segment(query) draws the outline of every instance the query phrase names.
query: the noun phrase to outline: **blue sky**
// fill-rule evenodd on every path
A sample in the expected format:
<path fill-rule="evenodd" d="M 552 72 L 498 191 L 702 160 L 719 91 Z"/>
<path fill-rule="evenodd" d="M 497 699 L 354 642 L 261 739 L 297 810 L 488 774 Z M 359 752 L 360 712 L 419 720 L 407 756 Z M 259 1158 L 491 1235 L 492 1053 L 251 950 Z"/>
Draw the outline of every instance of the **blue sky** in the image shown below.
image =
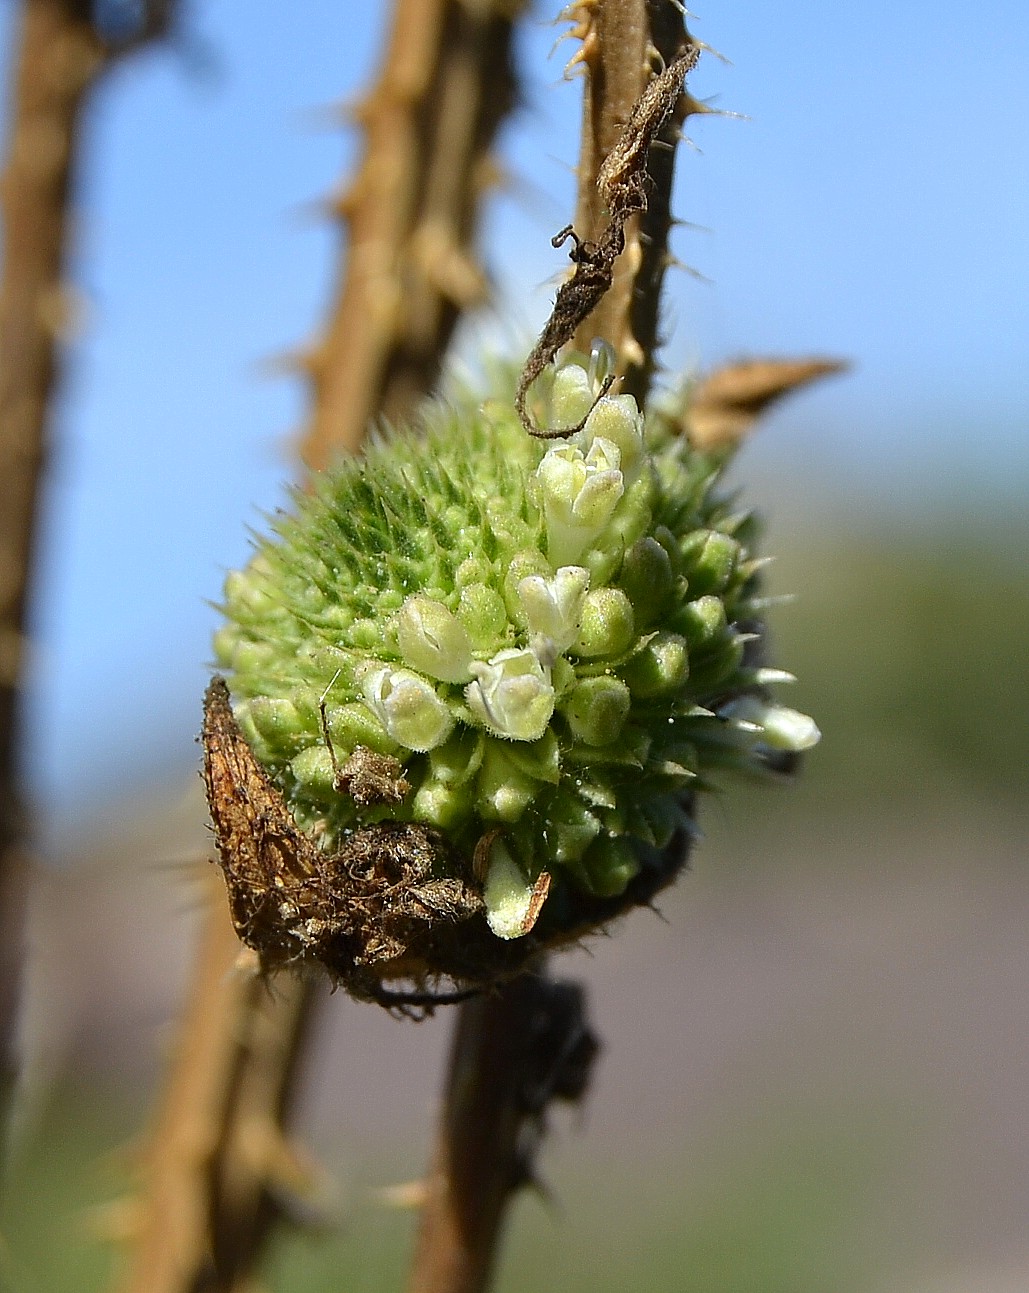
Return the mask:
<path fill-rule="evenodd" d="M 86 305 L 61 404 L 40 566 L 29 764 L 33 787 L 50 814 L 66 815 L 92 794 L 140 788 L 170 761 L 190 766 L 214 613 L 222 573 L 247 557 L 246 525 L 279 502 L 291 471 L 289 434 L 302 422 L 304 394 L 298 383 L 266 375 L 266 362 L 317 332 L 336 254 L 335 232 L 315 211 L 355 159 L 356 139 L 330 125 L 330 108 L 354 96 L 373 74 L 385 12 L 378 4 L 215 0 L 190 8 L 191 46 L 148 55 L 118 70 L 99 95 L 91 124 L 75 275 Z M 743 459 L 743 471 L 795 503 L 797 476 L 815 512 L 845 498 L 878 509 L 914 497 L 922 507 L 967 489 L 966 507 L 1020 509 L 1029 474 L 1026 379 L 1029 239 L 1029 16 L 1015 3 L 835 6 L 807 1 L 784 6 L 713 4 L 690 22 L 694 32 L 733 60 L 704 59 L 691 88 L 745 119 L 695 118 L 679 167 L 677 214 L 703 228 L 678 230 L 675 251 L 707 280 L 670 279 L 666 360 L 673 372 L 747 353 L 826 353 L 850 357 L 854 371 L 781 411 Z M 567 45 L 549 59 L 556 5 L 542 4 L 520 39 L 527 101 L 502 140 L 512 188 L 491 203 L 482 243 L 500 290 L 502 321 L 490 333 L 528 339 L 544 319 L 562 261 L 548 239 L 571 215 L 579 87 L 560 78 Z M 0 49 L 10 59 L 11 0 L 0 8 Z"/>

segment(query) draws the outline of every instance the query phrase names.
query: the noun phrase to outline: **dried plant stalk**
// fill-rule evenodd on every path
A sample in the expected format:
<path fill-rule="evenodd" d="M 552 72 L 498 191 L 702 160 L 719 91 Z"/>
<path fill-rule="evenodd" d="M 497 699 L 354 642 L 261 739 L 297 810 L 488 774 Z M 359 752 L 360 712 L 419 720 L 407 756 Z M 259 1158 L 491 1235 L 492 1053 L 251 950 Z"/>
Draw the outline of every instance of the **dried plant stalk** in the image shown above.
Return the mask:
<path fill-rule="evenodd" d="M 477 1293 L 488 1286 L 505 1208 L 514 1190 L 533 1180 L 534 1154 L 544 1133 L 546 1108 L 554 1098 L 578 1102 L 584 1095 L 598 1044 L 585 1022 L 583 992 L 577 985 L 557 983 L 541 975 L 524 975 L 494 994 L 462 1005 L 452 1048 L 441 1125 L 427 1187 L 428 1196 L 408 1293 Z"/>
<path fill-rule="evenodd" d="M 529 388 L 562 347 L 588 326 L 593 327 L 600 308 L 612 295 L 617 262 L 626 249 L 627 223 L 647 212 L 650 182 L 649 165 L 654 143 L 681 98 L 684 77 L 696 64 L 700 48 L 688 44 L 682 54 L 649 81 L 601 166 L 594 185 L 603 210 L 603 226 L 594 238 L 582 239 L 569 224 L 552 239 L 554 247 L 572 239 L 573 275 L 560 286 L 550 317 L 526 361 L 516 389 L 515 406 L 527 433 L 542 440 L 569 437 L 583 428 L 588 414 L 576 425 L 544 431 L 534 424 L 526 404 Z M 598 399 L 604 395 L 615 380 L 613 373 L 604 380 Z"/>
<path fill-rule="evenodd" d="M 280 1026 L 284 1016 L 301 1028 L 305 1017 L 306 992 L 301 981 L 285 979 L 271 987 L 258 973 L 256 959 L 226 937 L 220 881 L 210 872 L 205 877 L 209 905 L 196 961 L 194 990 L 182 1023 L 182 1042 L 144 1165 L 147 1187 L 132 1209 L 135 1240 L 121 1287 L 151 1293 L 177 1293 L 208 1288 L 232 1289 L 243 1283 L 263 1229 L 272 1222 L 269 1187 L 280 1184 L 288 1157 L 278 1119 L 293 1076 L 294 1037 Z M 243 1031 L 236 1034 L 223 1026 L 230 1019 Z M 240 1126 L 248 1128 L 245 1137 L 235 1133 Z"/>
<path fill-rule="evenodd" d="M 513 21 L 525 0 L 398 0 L 390 43 L 377 85 L 353 112 L 365 135 L 365 156 L 354 182 L 334 206 L 346 230 L 350 251 L 341 288 L 322 341 L 303 359 L 314 389 L 311 419 L 300 449 L 307 466 L 318 469 L 342 450 L 357 450 L 372 416 L 400 419 L 435 383 L 443 355 L 460 312 L 486 300 L 486 278 L 476 259 L 473 244 L 477 213 L 489 173 L 489 152 L 497 127 L 514 102 L 511 44 Z"/>
<path fill-rule="evenodd" d="M 97 82 L 114 61 L 166 33 L 176 15 L 176 0 L 155 0 L 142 6 L 134 24 L 113 41 L 94 18 L 94 6 L 81 0 L 23 0 L 6 156 L 0 188 L 4 219 L 0 295 L 0 903 L 5 935 L 0 956 L 0 1063 L 7 1064 L 10 1030 L 16 1001 L 21 946 L 19 910 L 27 876 L 26 821 L 18 780 L 20 681 L 24 663 L 26 614 L 36 535 L 40 486 L 52 427 L 54 394 L 60 375 L 61 346 L 71 316 L 70 295 L 63 278 L 71 237 L 75 171 L 80 151 L 84 109 Z"/>

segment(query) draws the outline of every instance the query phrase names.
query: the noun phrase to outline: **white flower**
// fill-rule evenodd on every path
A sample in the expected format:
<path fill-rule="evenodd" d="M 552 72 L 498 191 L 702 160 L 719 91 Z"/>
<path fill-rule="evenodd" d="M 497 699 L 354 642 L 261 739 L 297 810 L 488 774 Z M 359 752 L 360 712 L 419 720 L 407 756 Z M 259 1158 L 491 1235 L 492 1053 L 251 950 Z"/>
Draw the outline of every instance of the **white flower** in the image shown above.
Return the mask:
<path fill-rule="evenodd" d="M 584 567 L 562 565 L 550 579 L 537 575 L 526 577 L 519 582 L 518 594 L 528 625 L 532 649 L 545 667 L 552 667 L 557 658 L 571 646 L 578 636 L 582 613 L 589 584 L 589 573 Z"/>
<path fill-rule="evenodd" d="M 546 730 L 554 710 L 555 692 L 551 684 L 549 670 L 544 668 L 534 651 L 527 649 L 504 649 L 486 662 L 473 662 L 471 668 L 475 678 L 464 691 L 471 712 L 496 735 L 522 741 L 537 741 Z"/>
<path fill-rule="evenodd" d="M 549 449 L 536 471 L 547 534 L 549 559 L 556 567 L 574 562 L 591 546 L 606 526 L 625 489 L 625 481 L 620 467 L 621 453 L 617 444 L 599 435 L 593 441 L 586 455 L 572 444 L 565 444 Z"/>
<path fill-rule="evenodd" d="M 617 445 L 620 456 L 620 467 L 625 477 L 633 479 L 644 454 L 643 429 L 643 417 L 634 398 L 630 395 L 606 396 L 600 400 L 590 414 L 582 433 L 588 451 L 599 439 Z"/>
<path fill-rule="evenodd" d="M 764 701 L 755 696 L 742 696 L 720 710 L 722 716 L 732 719 L 740 729 L 750 733 L 763 744 L 774 750 L 798 752 L 811 748 L 820 740 L 820 731 L 812 718 L 796 710 Z"/>
<path fill-rule="evenodd" d="M 471 675 L 471 643 L 467 632 L 459 620 L 441 603 L 423 596 L 409 596 L 395 617 L 394 623 L 400 654 L 411 667 L 434 678 L 448 682 L 465 682 Z"/>
<path fill-rule="evenodd" d="M 384 666 L 366 674 L 361 683 L 365 701 L 392 739 L 412 750 L 423 752 L 439 746 L 450 733 L 454 721 L 449 710 L 426 679 L 409 671 Z"/>
<path fill-rule="evenodd" d="M 549 890 L 549 876 L 545 871 L 533 884 L 529 881 L 502 841 L 498 838 L 492 845 L 484 889 L 484 900 L 487 911 L 487 920 L 492 931 L 499 938 L 509 940 L 524 936 L 532 929 Z"/>

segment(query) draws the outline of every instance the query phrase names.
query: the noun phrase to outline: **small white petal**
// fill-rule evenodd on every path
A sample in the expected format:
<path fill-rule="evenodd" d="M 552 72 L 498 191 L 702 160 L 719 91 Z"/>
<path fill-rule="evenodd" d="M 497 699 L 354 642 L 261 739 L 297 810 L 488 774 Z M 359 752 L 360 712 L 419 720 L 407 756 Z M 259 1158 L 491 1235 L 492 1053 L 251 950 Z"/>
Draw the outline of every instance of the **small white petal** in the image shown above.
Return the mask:
<path fill-rule="evenodd" d="M 552 667 L 558 656 L 567 650 L 577 638 L 590 577 L 586 568 L 575 566 L 563 566 L 549 579 L 542 576 L 529 576 L 519 582 L 518 595 L 527 620 L 532 648 L 545 667 Z"/>
<path fill-rule="evenodd" d="M 743 696 L 721 709 L 722 716 L 734 721 L 740 729 L 756 736 L 769 748 L 797 753 L 810 748 L 820 741 L 820 731 L 812 718 L 796 710 L 764 701 L 754 696 Z"/>
<path fill-rule="evenodd" d="M 472 667 L 475 679 L 465 690 L 466 700 L 474 715 L 495 734 L 515 740 L 535 741 L 543 735 L 553 714 L 555 695 L 549 674 L 532 650 L 507 649 L 498 653 L 488 662 L 473 662 Z"/>
<path fill-rule="evenodd" d="M 423 752 L 439 746 L 451 732 L 454 721 L 450 712 L 427 680 L 406 670 L 383 667 L 365 675 L 362 683 L 365 701 L 392 739 L 412 750 Z"/>
<path fill-rule="evenodd" d="M 484 889 L 484 900 L 487 911 L 487 920 L 492 931 L 499 939 L 510 940 L 524 936 L 532 929 L 547 894 L 549 877 L 545 875 L 531 884 L 500 839 L 493 843 Z"/>

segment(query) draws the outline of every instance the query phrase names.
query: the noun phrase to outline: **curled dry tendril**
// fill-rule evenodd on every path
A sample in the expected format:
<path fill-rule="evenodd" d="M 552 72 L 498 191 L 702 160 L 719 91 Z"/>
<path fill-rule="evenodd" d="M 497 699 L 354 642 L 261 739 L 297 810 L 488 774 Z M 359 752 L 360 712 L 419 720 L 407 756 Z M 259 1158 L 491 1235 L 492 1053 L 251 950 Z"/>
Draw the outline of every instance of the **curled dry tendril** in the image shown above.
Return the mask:
<path fill-rule="evenodd" d="M 647 161 L 655 136 L 674 109 L 682 90 L 684 79 L 698 61 L 701 47 L 691 42 L 675 60 L 653 78 L 631 112 L 619 138 L 599 170 L 597 186 L 610 219 L 596 240 L 581 239 L 570 224 L 552 238 L 555 249 L 572 239 L 570 257 L 575 271 L 558 289 L 552 312 L 523 368 L 516 391 L 515 406 L 522 425 L 531 436 L 542 439 L 566 439 L 582 429 L 590 413 L 573 426 L 548 430 L 537 427 L 526 405 L 529 389 L 561 348 L 592 313 L 612 285 L 615 260 L 625 248 L 625 225 L 630 216 L 647 209 Z M 604 397 L 615 379 L 608 376 L 593 404 Z"/>

